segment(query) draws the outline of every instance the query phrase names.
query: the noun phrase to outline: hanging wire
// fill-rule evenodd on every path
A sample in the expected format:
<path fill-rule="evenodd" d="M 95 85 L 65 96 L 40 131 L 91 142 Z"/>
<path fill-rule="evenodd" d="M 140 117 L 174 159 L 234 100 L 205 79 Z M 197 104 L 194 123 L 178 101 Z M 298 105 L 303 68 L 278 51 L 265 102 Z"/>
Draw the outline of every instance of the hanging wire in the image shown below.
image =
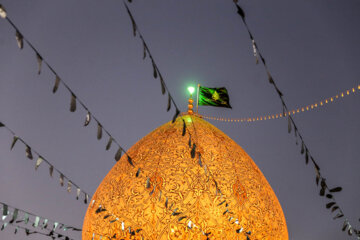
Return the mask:
<path fill-rule="evenodd" d="M 172 102 L 175 108 L 175 114 L 174 114 L 172 122 L 174 123 L 176 119 L 180 113 L 180 111 L 168 88 L 160 71 L 155 61 L 153 56 L 150 51 L 149 47 L 144 38 L 128 6 L 124 0 L 123 2 L 131 21 L 132 22 L 133 32 L 134 37 L 136 37 L 137 32 L 138 33 L 143 45 L 144 52 L 143 59 L 145 59 L 147 55 L 148 55 L 152 63 L 153 69 L 153 76 L 155 79 L 159 77 L 161 86 L 162 94 L 164 95 L 167 91 L 168 93 L 168 102 L 167 111 L 169 111 L 171 107 Z"/>
<path fill-rule="evenodd" d="M 325 179 L 320 172 L 320 168 L 314 158 L 310 153 L 310 151 L 307 146 L 292 116 L 288 113 L 288 132 L 291 133 L 293 127 L 295 132 L 296 143 L 298 143 L 298 137 L 301 142 L 301 154 L 305 154 L 305 163 L 308 164 L 310 158 L 313 165 L 315 171 L 316 177 L 316 184 L 318 187 L 320 182 L 320 196 L 324 196 L 332 202 L 327 203 L 326 207 L 331 210 L 332 213 L 338 213 L 332 218 L 334 219 L 345 218 L 342 231 L 344 231 L 347 229 L 348 234 L 352 237 L 354 232 L 355 234 L 354 236 L 360 239 L 360 231 L 352 227 L 352 226 L 348 220 L 344 215 L 343 211 L 337 203 L 333 193 L 339 192 L 343 189 L 341 187 L 329 188 L 327 184 Z M 259 49 L 247 23 L 245 17 L 245 13 L 238 3 L 238 0 L 233 0 L 238 13 L 242 19 L 248 33 L 254 50 L 254 55 L 258 63 L 258 57 L 260 57 L 262 63 L 266 71 L 268 77 L 269 83 L 273 85 L 274 89 L 277 93 L 281 101 L 283 109 L 283 114 L 290 112 L 283 98 L 283 94 L 278 87 L 271 74 L 269 70 L 265 60 L 260 50 Z M 343 95 L 340 96 L 343 97 Z"/>
<path fill-rule="evenodd" d="M 131 158 L 124 149 L 119 143 L 104 126 L 98 119 L 89 109 L 85 104 L 84 101 L 79 98 L 70 87 L 59 75 L 46 59 L 40 53 L 34 46 L 27 37 L 22 34 L 19 29 L 11 19 L 6 14 L 4 18 L 6 19 L 9 24 L 13 27 L 16 32 L 16 38 L 19 48 L 22 49 L 23 47 L 23 42 L 25 41 L 31 49 L 35 52 L 39 66 L 38 74 L 41 74 L 41 68 L 43 61 L 48 68 L 54 75 L 55 81 L 53 89 L 53 94 L 57 91 L 60 83 L 67 89 L 71 96 L 71 104 L 70 111 L 72 112 L 76 111 L 76 102 L 78 102 L 84 109 L 87 113 L 84 126 L 88 126 L 92 118 L 97 124 L 98 132 L 97 136 L 98 140 L 102 138 L 102 130 L 108 135 L 109 139 L 108 144 L 105 150 L 109 150 L 111 146 L 111 143 L 115 143 L 118 148 L 117 153 L 115 156 L 115 160 L 117 161 L 119 160 L 118 156 L 121 156 L 122 151 L 130 160 Z"/>
<path fill-rule="evenodd" d="M 44 162 L 48 164 L 49 168 L 49 173 L 52 178 L 54 169 L 59 174 L 60 178 L 60 183 L 62 187 L 64 184 L 64 180 L 67 180 L 68 184 L 67 189 L 68 192 L 71 192 L 72 185 L 73 186 L 78 189 L 77 190 L 77 196 L 76 198 L 78 201 L 81 191 L 84 195 L 84 203 L 87 204 L 90 195 L 84 191 L 76 184 L 72 181 L 61 171 L 57 168 L 41 154 L 28 143 L 21 137 L 15 133 L 15 132 L 2 122 L 0 122 L 0 127 L 4 127 L 9 132 L 13 135 L 13 138 L 11 146 L 11 151 L 15 146 L 15 145 L 19 140 L 25 147 L 25 149 L 26 157 L 30 159 L 31 161 L 33 158 L 33 154 L 31 153 L 34 153 L 38 156 L 35 168 L 36 171 L 42 162 Z"/>

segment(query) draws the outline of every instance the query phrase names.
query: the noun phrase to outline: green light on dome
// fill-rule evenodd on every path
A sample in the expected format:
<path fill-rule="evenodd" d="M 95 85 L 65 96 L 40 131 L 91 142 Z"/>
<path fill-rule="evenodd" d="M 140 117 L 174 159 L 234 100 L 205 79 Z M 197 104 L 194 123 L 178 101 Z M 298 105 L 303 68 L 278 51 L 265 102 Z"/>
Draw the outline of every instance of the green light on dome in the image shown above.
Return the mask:
<path fill-rule="evenodd" d="M 191 86 L 187 88 L 190 94 L 192 95 L 194 93 L 195 89 L 195 88 Z"/>

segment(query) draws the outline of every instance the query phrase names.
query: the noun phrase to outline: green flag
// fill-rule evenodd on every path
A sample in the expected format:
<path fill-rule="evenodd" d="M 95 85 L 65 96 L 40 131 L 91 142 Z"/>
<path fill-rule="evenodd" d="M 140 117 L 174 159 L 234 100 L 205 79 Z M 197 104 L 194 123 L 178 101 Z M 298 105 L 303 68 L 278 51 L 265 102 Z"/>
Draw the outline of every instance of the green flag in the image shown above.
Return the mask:
<path fill-rule="evenodd" d="M 232 108 L 230 105 L 229 100 L 229 96 L 226 88 L 222 87 L 223 88 L 210 88 L 199 86 L 199 96 L 198 105 L 207 105 L 211 106 L 220 107 Z"/>

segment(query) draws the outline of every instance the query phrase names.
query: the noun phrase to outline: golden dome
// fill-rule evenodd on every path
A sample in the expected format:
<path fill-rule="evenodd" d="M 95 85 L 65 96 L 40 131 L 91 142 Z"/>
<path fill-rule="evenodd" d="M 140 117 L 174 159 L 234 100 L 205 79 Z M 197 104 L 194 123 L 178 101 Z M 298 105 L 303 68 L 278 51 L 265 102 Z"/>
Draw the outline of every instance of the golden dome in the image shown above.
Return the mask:
<path fill-rule="evenodd" d="M 129 149 L 128 153 L 132 158 L 134 166 L 129 163 L 125 155 L 120 159 L 103 180 L 93 197 L 88 208 L 83 225 L 82 240 L 101 239 L 141 239 L 150 240 L 181 239 L 214 239 L 288 240 L 288 235 L 286 222 L 280 205 L 271 187 L 259 169 L 245 151 L 224 133 L 209 123 L 198 117 L 191 115 L 178 117 L 175 123 L 166 123 L 143 138 Z M 184 122 L 186 123 L 186 134 L 182 137 Z"/>

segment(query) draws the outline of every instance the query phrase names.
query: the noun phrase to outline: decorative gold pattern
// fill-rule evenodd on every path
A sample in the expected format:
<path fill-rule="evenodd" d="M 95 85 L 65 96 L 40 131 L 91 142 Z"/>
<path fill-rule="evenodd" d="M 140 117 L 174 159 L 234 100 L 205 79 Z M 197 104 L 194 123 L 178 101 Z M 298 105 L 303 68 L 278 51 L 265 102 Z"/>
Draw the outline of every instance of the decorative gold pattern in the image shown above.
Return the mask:
<path fill-rule="evenodd" d="M 106 176 L 95 193 L 86 214 L 83 226 L 83 240 L 91 240 L 94 232 L 99 235 L 111 237 L 116 234 L 116 239 L 143 239 L 150 240 L 181 239 L 246 239 L 245 233 L 251 231 L 250 240 L 288 240 L 288 234 L 285 219 L 280 205 L 272 189 L 256 165 L 243 149 L 221 131 L 209 123 L 198 117 L 186 115 L 178 118 L 174 124 L 170 122 L 163 125 L 146 136 L 133 146 L 127 153 L 132 157 L 135 167 L 131 166 L 127 161 L 126 156 L 122 157 Z M 191 142 L 196 144 L 196 157 L 191 159 L 189 143 L 189 134 L 191 134 Z M 186 121 L 187 130 L 186 135 L 182 137 L 183 125 L 182 118 Z M 94 213 L 100 205 L 108 211 L 98 213 Z M 115 217 L 104 218 L 107 213 L 119 218 L 112 223 Z M 135 176 L 140 167 L 140 175 Z M 130 232 L 140 230 L 135 235 Z M 199 152 L 201 156 L 201 165 L 199 161 Z M 100 238 L 95 235 L 95 239 Z"/>

